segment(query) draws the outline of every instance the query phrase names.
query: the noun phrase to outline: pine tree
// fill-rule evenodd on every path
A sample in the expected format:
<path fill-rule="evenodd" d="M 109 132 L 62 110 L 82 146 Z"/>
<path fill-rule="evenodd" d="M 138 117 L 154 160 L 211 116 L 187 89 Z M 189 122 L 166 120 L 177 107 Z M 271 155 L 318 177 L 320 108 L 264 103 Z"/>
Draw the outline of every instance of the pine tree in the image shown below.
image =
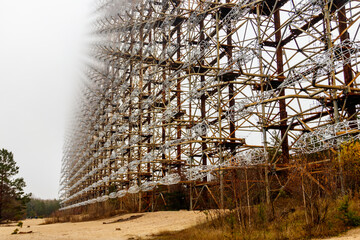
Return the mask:
<path fill-rule="evenodd" d="M 0 152 L 0 222 L 6 220 L 18 220 L 22 218 L 24 214 L 26 208 L 26 204 L 29 200 L 31 194 L 25 194 L 23 189 L 26 185 L 23 178 L 14 178 L 14 176 L 18 174 L 19 168 L 13 158 L 13 153 L 8 151 L 5 149 L 1 149 Z"/>

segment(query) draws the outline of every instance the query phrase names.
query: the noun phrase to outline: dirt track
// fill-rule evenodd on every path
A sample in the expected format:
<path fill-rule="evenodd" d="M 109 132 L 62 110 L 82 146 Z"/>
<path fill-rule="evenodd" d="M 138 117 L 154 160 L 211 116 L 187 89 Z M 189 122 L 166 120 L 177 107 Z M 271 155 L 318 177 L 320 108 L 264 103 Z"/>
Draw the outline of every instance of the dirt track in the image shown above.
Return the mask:
<path fill-rule="evenodd" d="M 23 227 L 18 229 L 22 232 L 32 231 L 34 233 L 11 235 L 11 233 L 18 227 L 14 226 L 8 226 L 0 225 L 0 240 L 15 240 L 19 239 L 34 240 L 99 240 L 97 239 L 106 240 L 118 240 L 127 239 L 138 236 L 144 236 L 158 233 L 166 230 L 173 231 L 185 229 L 196 224 L 205 219 L 205 215 L 201 212 L 189 211 L 180 211 L 172 212 L 168 211 L 166 212 L 159 212 L 127 214 L 119 217 L 114 217 L 109 219 L 76 223 L 61 223 L 46 225 L 38 225 L 44 222 L 39 219 L 27 220 L 23 221 Z M 103 222 L 110 223 L 108 224 L 103 224 Z M 141 217 L 131 217 L 134 216 L 140 216 Z"/>
<path fill-rule="evenodd" d="M 326 239 L 328 240 L 355 240 L 359 239 L 360 240 L 360 228 L 356 228 L 356 229 L 349 230 L 349 231 L 341 235 L 342 236 L 331 238 Z"/>

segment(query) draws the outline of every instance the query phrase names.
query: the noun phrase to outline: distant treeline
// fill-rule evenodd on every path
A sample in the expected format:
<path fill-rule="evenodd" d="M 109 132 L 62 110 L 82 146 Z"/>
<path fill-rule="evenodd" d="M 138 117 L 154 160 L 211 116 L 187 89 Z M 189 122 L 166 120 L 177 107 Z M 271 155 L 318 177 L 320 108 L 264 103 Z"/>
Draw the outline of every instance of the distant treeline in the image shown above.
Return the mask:
<path fill-rule="evenodd" d="M 40 217 L 40 218 L 49 216 L 54 212 L 60 208 L 60 201 L 55 199 L 51 200 L 45 200 L 41 199 L 33 198 L 27 203 L 27 209 L 26 214 L 28 218 L 33 218 Z"/>

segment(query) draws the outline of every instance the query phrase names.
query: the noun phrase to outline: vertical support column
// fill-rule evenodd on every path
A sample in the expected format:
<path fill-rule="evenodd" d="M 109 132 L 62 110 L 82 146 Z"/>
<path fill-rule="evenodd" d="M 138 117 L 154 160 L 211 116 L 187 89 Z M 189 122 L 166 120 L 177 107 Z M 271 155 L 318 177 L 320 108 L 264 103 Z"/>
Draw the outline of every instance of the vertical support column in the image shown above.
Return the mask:
<path fill-rule="evenodd" d="M 166 121 L 163 120 L 162 122 L 161 131 L 161 140 L 162 138 L 161 144 L 162 146 L 165 145 L 166 137 L 166 126 L 165 128 Z M 162 152 L 162 164 L 161 162 L 162 168 L 162 173 L 164 176 L 164 174 L 167 170 L 166 157 L 164 152 Z M 164 85 L 163 84 L 162 95 L 162 99 L 161 106 L 164 107 L 165 107 L 166 97 L 166 89 Z M 164 35 L 162 39 L 162 51 L 163 49 L 163 52 L 166 47 L 167 40 Z M 162 80 L 164 83 L 166 79 L 165 66 L 163 66 L 162 73 Z M 162 110 L 165 111 L 165 110 L 166 109 Z"/>
<path fill-rule="evenodd" d="M 141 137 L 142 133 L 143 114 L 141 106 L 141 102 L 143 94 L 142 92 L 143 84 L 143 63 L 142 58 L 144 42 L 143 29 L 144 25 L 141 25 L 139 31 L 140 42 L 141 44 L 139 54 L 140 63 L 139 76 L 139 80 L 138 87 L 140 91 L 138 98 L 138 107 L 140 115 L 139 118 L 138 131 Z M 141 184 L 141 179 L 143 175 L 141 167 L 141 164 L 139 164 L 138 169 L 138 177 L 139 187 Z M 138 150 L 138 159 L 139 161 L 142 157 L 143 153 L 142 154 L 143 147 L 139 143 Z M 142 199 L 143 195 L 140 190 L 139 195 L 139 212 L 143 211 L 142 210 Z M 143 8 L 142 6 L 142 10 L 143 12 Z M 146 195 L 146 193 L 143 194 Z"/>
<path fill-rule="evenodd" d="M 232 60 L 233 55 L 232 36 L 232 26 L 231 22 L 229 22 L 226 27 L 227 41 L 226 51 L 227 53 L 228 63 L 229 65 Z M 232 118 L 230 118 L 229 134 L 230 142 L 230 153 L 233 157 L 235 154 L 235 136 L 236 138 L 235 131 L 235 124 Z M 235 105 L 234 82 L 233 84 L 231 80 L 228 85 L 229 97 L 229 109 L 233 109 L 231 108 Z M 238 186 L 238 172 L 235 168 L 232 172 L 232 178 L 234 179 L 233 190 L 235 201 L 237 204 L 238 200 L 237 194 Z M 231 1 L 227 0 L 225 1 L 228 3 Z M 240 203 L 240 208 L 242 207 L 241 204 L 241 200 Z M 246 183 L 247 185 L 247 180 Z"/>
<path fill-rule="evenodd" d="M 132 74 L 135 63 L 132 61 L 130 61 L 130 65 L 129 72 L 130 70 L 129 77 L 129 83 L 130 89 L 133 89 L 133 77 L 131 76 L 131 72 Z M 126 100 L 126 98 L 129 98 L 129 103 L 128 116 L 126 117 L 130 117 L 132 113 L 132 108 L 133 106 L 131 98 L 125 94 L 124 96 L 124 100 Z M 128 165 L 132 160 L 132 154 L 134 150 L 129 145 L 127 154 L 128 156 L 127 161 Z M 126 133 L 130 143 L 131 136 L 132 138 L 133 124 L 129 121 L 128 120 L 129 127 L 129 131 L 130 132 Z M 130 183 L 133 179 L 134 180 L 130 173 L 129 175 L 129 170 L 128 168 L 127 173 L 128 187 L 130 187 Z M 130 51 L 132 51 L 133 44 L 134 38 L 133 40 L 133 35 L 131 35 L 131 44 Z"/>
<path fill-rule="evenodd" d="M 200 100 L 201 110 L 201 117 L 202 121 L 206 119 L 206 96 L 204 95 L 202 95 Z M 207 157 L 205 153 L 205 152 L 207 149 L 207 144 L 203 141 L 206 139 L 202 138 L 202 144 L 201 142 L 202 148 L 202 165 L 207 165 Z M 200 38 L 199 42 L 201 42 L 205 39 L 204 30 L 204 21 L 202 20 L 199 25 L 200 25 Z M 206 76 L 202 75 L 200 77 L 202 85 L 201 85 L 203 88 L 203 84 L 205 81 L 205 77 Z M 207 177 L 206 175 L 203 179 L 204 182 L 207 182 Z M 201 62 L 202 66 L 204 64 L 204 60 L 202 59 L 201 58 Z M 203 49 L 200 50 L 203 51 Z"/>
<path fill-rule="evenodd" d="M 151 192 L 151 211 L 153 212 L 155 209 L 155 202 L 154 200 L 155 190 L 154 188 Z M 151 95 L 152 97 L 152 85 L 151 81 L 148 80 L 147 87 L 147 91 L 148 99 Z M 152 39 L 154 34 L 155 28 L 155 26 L 153 26 L 149 31 L 149 37 L 148 35 L 149 41 L 148 39 L 149 44 L 152 44 Z M 147 169 L 148 173 L 151 173 L 152 181 L 154 181 L 154 173 L 153 169 L 151 169 L 151 162 L 147 163 Z M 153 138 L 153 136 L 149 136 L 148 141 L 147 139 L 148 147 L 148 151 L 147 151 L 149 154 L 154 147 L 151 147 L 151 138 Z M 147 116 L 147 122 L 149 126 L 151 122 L 155 120 L 153 119 L 152 118 L 151 113 L 149 110 Z M 152 11 L 150 11 L 150 19 L 152 15 Z"/>
<path fill-rule="evenodd" d="M 181 108 L 181 80 L 179 77 L 177 80 L 176 96 L 177 102 L 177 110 L 180 114 Z M 180 61 L 181 55 L 180 47 L 181 45 L 181 24 L 179 24 L 176 26 L 177 36 L 177 43 L 178 47 L 177 54 L 177 60 Z M 177 164 L 177 170 L 180 176 L 181 172 L 181 145 L 177 145 L 177 158 L 176 156 Z M 177 139 L 181 139 L 181 124 L 179 121 L 177 124 Z"/>
<path fill-rule="evenodd" d="M 332 5 L 332 1 L 330 0 L 328 1 L 327 1 L 324 7 L 324 15 L 325 31 L 325 35 L 327 42 L 327 49 L 331 49 L 333 48 L 333 44 L 331 35 L 330 14 L 330 6 Z M 339 109 L 337 99 L 337 94 L 336 89 L 331 90 L 331 95 L 333 103 L 334 117 L 335 123 L 338 123 L 340 120 Z M 344 185 L 343 173 L 341 160 L 340 155 L 341 154 L 337 153 L 337 158 L 339 166 L 339 173 L 341 192 L 343 196 L 345 194 Z M 330 77 L 330 84 L 335 86 L 336 84 L 335 72 L 332 70 L 329 77 Z M 333 52 L 330 57 L 331 58 L 331 62 L 334 62 L 334 57 Z"/>
<path fill-rule="evenodd" d="M 220 143 L 222 140 L 222 126 L 221 121 L 222 121 L 221 117 L 222 113 L 221 103 L 221 89 L 219 85 L 220 81 L 219 75 L 218 77 L 217 75 L 217 79 L 218 87 L 217 85 L 218 101 L 217 100 L 218 108 L 218 121 L 219 133 Z M 217 74 L 220 70 L 220 52 L 219 31 L 219 11 L 217 11 L 215 15 L 216 25 L 216 37 L 217 43 L 216 41 L 217 47 L 217 70 L 218 68 Z M 224 209 L 224 185 L 223 172 L 224 171 L 220 170 L 220 208 Z M 219 162 L 222 163 L 223 161 L 222 144 L 220 144 L 219 149 Z M 218 4 L 220 0 L 216 0 L 215 3 Z"/>
<path fill-rule="evenodd" d="M 263 144 L 265 163 L 264 175 L 266 195 L 266 203 L 270 205 L 270 194 L 269 173 L 269 161 L 267 145 L 267 132 L 266 125 L 267 121 L 265 111 L 265 103 L 261 104 L 262 116 L 261 122 L 262 126 Z M 260 44 L 262 42 L 261 35 L 262 37 L 261 30 L 260 5 L 259 3 L 256 7 L 257 21 L 257 25 L 258 42 L 259 44 L 258 49 L 259 65 L 260 73 L 262 76 L 263 72 L 263 67 L 262 52 Z M 263 77 L 261 77 L 261 93 L 264 93 L 264 86 L 265 82 Z"/>
<path fill-rule="evenodd" d="M 284 80 L 283 69 L 283 55 L 282 57 L 283 48 L 281 42 L 281 25 L 279 9 L 277 9 L 274 13 L 275 40 L 276 44 L 277 42 L 276 54 L 277 72 L 279 81 L 283 81 Z M 286 104 L 285 99 L 284 99 L 279 100 L 280 121 L 280 125 L 281 137 L 284 140 L 282 144 L 282 153 L 283 163 L 288 163 L 289 161 L 289 150 L 288 139 L 286 131 L 287 126 L 287 122 L 286 118 L 287 118 Z M 283 88 L 278 96 L 283 96 L 285 95 L 285 91 Z"/>
<path fill-rule="evenodd" d="M 347 29 L 348 28 L 347 23 L 346 11 L 345 7 L 342 7 L 338 12 L 338 19 L 339 29 L 340 39 L 342 43 L 350 42 L 350 38 L 349 33 Z M 350 87 L 354 86 L 351 82 L 353 78 L 352 68 L 351 67 L 351 63 L 346 63 L 348 64 L 343 65 L 343 72 L 345 84 L 349 86 Z M 355 104 L 352 102 L 348 102 L 347 100 L 346 108 L 349 119 L 353 119 L 357 116 L 355 116 L 356 110 Z M 346 52 L 345 56 L 343 56 L 347 59 L 351 57 L 349 52 Z"/>
<path fill-rule="evenodd" d="M 232 30 L 231 21 L 228 25 L 226 30 L 227 34 L 227 43 L 226 50 L 228 57 L 229 64 L 232 59 L 233 48 L 232 45 L 232 36 L 231 34 Z M 231 81 L 228 86 L 229 96 L 229 109 L 235 105 L 234 92 L 234 85 Z M 231 140 L 230 141 L 230 142 L 235 143 L 235 124 L 233 120 L 231 118 L 230 120 L 230 134 L 229 136 Z M 230 149 L 232 154 L 236 154 L 234 153 L 235 149 L 235 144 L 231 144 Z M 231 1 L 227 0 L 225 1 L 228 3 Z"/>
<path fill-rule="evenodd" d="M 190 182 L 189 191 L 189 209 L 192 210 L 193 210 L 194 206 L 193 205 L 193 188 L 195 188 L 195 185 L 193 181 Z M 188 108 L 189 122 L 190 126 L 192 126 L 194 122 L 194 120 L 192 114 L 192 102 L 190 99 Z M 193 154 L 194 156 L 193 147 L 193 143 L 190 143 L 189 146 L 190 158 L 189 167 L 192 168 L 193 166 Z M 190 39 L 191 33 L 188 25 L 187 34 L 187 38 Z M 188 82 L 189 80 L 189 86 L 191 86 L 192 82 L 192 77 L 189 73 Z M 190 58 L 188 58 L 188 63 L 190 63 Z M 187 65 L 189 66 L 188 68 L 190 69 L 190 64 Z M 186 38 L 186 36 L 183 37 Z M 190 17 L 190 12 L 189 15 Z M 185 48 L 186 50 L 186 47 Z"/>
<path fill-rule="evenodd" d="M 332 5 L 332 0 L 328 0 L 324 6 L 324 15 L 325 33 L 324 31 L 327 46 L 326 44 L 327 49 L 331 49 L 333 48 L 333 44 L 331 35 L 330 14 L 330 5 Z M 339 113 L 337 98 L 337 94 L 335 89 L 333 89 L 330 93 L 332 98 L 335 122 L 339 122 L 340 118 Z M 336 85 L 335 75 L 334 71 L 331 71 L 329 76 L 331 85 Z M 334 62 L 334 57 L 332 53 L 330 57 L 331 58 L 331 62 Z"/>

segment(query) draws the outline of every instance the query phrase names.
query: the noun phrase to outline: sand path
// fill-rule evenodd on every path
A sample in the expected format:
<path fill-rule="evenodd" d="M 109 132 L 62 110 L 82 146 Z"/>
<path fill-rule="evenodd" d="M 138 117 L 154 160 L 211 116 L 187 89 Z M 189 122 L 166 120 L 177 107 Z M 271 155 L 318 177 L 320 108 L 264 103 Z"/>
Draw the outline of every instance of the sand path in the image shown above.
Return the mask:
<path fill-rule="evenodd" d="M 360 240 L 360 228 L 354 228 L 356 229 L 352 229 L 348 231 L 340 236 L 326 239 L 324 240 Z"/>
<path fill-rule="evenodd" d="M 40 219 L 31 219 L 23 221 L 23 228 L 19 228 L 20 231 L 25 232 L 31 231 L 34 233 L 26 234 L 22 234 L 10 235 L 18 227 L 14 226 L 8 226 L 0 225 L 0 240 L 15 240 L 19 239 L 26 240 L 93 240 L 97 239 L 106 240 L 117 239 L 115 240 L 130 239 L 137 236 L 145 236 L 158 233 L 165 230 L 174 231 L 181 230 L 190 227 L 199 223 L 205 219 L 205 214 L 195 211 L 178 211 L 174 212 L 170 211 L 158 212 L 140 213 L 128 214 L 103 220 L 74 223 L 60 223 L 45 225 L 38 225 L 44 222 Z M 103 222 L 109 222 L 121 219 L 127 219 L 133 216 L 137 216 L 139 215 L 143 215 L 135 219 L 131 219 L 121 222 L 107 224 L 103 224 Z"/>

